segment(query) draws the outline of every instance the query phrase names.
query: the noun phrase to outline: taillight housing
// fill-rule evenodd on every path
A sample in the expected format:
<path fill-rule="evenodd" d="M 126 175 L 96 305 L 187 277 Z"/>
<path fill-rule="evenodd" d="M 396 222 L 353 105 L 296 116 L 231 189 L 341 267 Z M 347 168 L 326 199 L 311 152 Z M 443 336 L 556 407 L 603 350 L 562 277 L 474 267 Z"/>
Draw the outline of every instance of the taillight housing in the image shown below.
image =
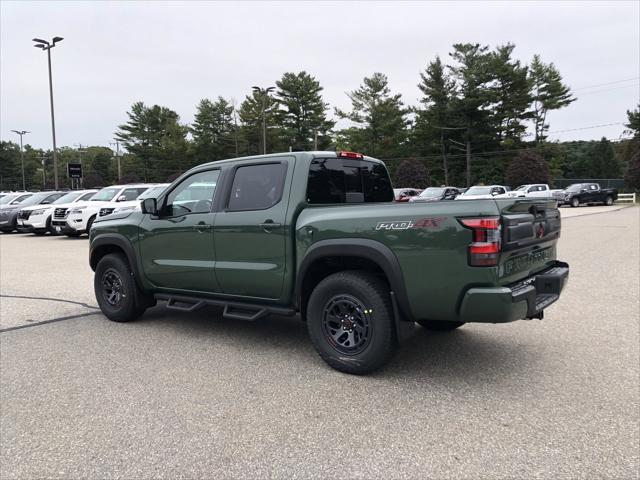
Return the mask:
<path fill-rule="evenodd" d="M 461 218 L 457 220 L 465 227 L 472 230 L 473 240 L 468 249 L 469 255 L 469 264 L 472 266 L 486 267 L 487 266 L 496 266 L 498 263 L 498 257 L 501 250 L 501 234 L 500 217 L 481 217 L 477 218 Z"/>

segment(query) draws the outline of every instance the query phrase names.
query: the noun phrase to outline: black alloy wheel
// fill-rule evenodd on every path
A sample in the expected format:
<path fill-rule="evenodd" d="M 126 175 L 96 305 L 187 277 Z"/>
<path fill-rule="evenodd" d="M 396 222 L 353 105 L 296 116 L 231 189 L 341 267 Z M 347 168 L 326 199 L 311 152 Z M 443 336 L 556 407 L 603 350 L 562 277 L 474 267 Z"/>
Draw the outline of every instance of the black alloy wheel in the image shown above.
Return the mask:
<path fill-rule="evenodd" d="M 373 325 L 371 321 L 369 312 L 363 304 L 355 297 L 348 295 L 337 295 L 329 300 L 324 308 L 322 327 L 328 343 L 337 351 L 345 355 L 357 355 L 367 348 L 373 332 Z"/>

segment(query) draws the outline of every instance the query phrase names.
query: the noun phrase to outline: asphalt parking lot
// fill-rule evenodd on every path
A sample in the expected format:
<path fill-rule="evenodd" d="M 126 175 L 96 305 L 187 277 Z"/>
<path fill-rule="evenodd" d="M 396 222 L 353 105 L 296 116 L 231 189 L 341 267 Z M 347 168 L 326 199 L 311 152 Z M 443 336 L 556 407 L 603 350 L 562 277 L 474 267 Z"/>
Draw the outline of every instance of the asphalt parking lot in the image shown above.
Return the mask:
<path fill-rule="evenodd" d="M 253 324 L 222 319 L 216 309 L 182 314 L 156 307 L 131 325 L 110 323 L 95 309 L 87 240 L 14 234 L 0 236 L 0 478 L 363 478 L 639 478 L 640 470 L 639 208 L 562 208 L 564 220 L 558 258 L 571 263 L 571 278 L 560 302 L 549 308 L 543 321 L 522 321 L 506 325 L 469 325 L 449 334 L 429 334 L 418 328 L 386 368 L 366 378 L 341 374 L 327 367 L 314 352 L 303 324 L 295 319 L 271 317 Z"/>

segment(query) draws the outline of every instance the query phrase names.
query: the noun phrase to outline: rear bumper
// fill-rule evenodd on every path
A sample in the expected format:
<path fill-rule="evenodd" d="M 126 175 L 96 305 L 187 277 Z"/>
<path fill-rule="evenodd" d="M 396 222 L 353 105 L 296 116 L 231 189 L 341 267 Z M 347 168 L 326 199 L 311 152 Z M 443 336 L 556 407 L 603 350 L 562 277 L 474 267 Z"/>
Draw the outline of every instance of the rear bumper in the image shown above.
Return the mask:
<path fill-rule="evenodd" d="M 568 280 L 569 274 L 569 265 L 563 262 L 556 261 L 553 266 L 529 278 L 505 287 L 471 288 L 464 295 L 460 309 L 460 321 L 467 322 L 496 323 L 504 323 L 522 319 L 541 318 L 545 308 L 557 301 Z"/>

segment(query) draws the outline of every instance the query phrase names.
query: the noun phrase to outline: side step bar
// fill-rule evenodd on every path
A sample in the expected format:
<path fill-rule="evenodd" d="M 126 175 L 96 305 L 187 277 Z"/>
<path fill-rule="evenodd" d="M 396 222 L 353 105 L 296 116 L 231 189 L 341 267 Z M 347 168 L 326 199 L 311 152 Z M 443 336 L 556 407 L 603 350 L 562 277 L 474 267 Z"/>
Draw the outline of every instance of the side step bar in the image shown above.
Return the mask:
<path fill-rule="evenodd" d="M 177 311 L 186 312 L 191 312 L 207 306 L 223 307 L 223 317 L 237 320 L 254 321 L 267 315 L 272 314 L 283 316 L 290 316 L 295 315 L 296 311 L 290 308 L 246 303 L 231 302 L 223 300 L 176 295 L 164 294 L 161 293 L 153 295 L 157 300 L 166 301 L 166 307 Z"/>

